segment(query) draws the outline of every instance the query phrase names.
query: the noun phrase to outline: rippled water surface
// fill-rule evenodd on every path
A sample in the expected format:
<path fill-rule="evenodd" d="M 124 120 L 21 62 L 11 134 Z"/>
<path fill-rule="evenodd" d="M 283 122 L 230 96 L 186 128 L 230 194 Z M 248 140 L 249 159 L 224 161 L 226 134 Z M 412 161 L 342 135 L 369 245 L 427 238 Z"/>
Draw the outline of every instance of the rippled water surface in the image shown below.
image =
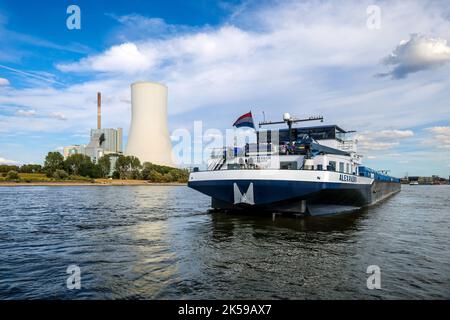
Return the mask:
<path fill-rule="evenodd" d="M 393 299 L 401 298 L 450 299 L 450 186 L 403 186 L 402 192 L 380 204 L 357 213 L 318 218 L 296 218 L 278 217 L 273 221 L 271 216 L 243 216 L 207 212 L 210 199 L 186 187 L 151 186 L 129 187 L 99 186 L 53 187 L 0 187 L 0 299 L 52 298 L 64 299 L 115 298 L 140 299 L 232 298 L 319 299 Z M 77 264 L 81 269 L 81 290 L 67 290 L 67 266 Z M 368 290 L 366 284 L 368 265 L 378 265 L 381 269 L 381 290 Z"/>

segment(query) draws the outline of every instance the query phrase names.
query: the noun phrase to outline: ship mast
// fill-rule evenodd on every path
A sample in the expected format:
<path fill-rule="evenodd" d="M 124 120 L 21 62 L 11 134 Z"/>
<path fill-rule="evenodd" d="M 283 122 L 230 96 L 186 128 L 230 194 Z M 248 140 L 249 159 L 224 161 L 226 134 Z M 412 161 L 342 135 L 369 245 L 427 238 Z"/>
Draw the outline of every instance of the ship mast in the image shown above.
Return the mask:
<path fill-rule="evenodd" d="M 319 121 L 323 122 L 323 117 L 321 116 L 312 116 L 308 118 L 305 118 L 301 119 L 290 117 L 292 116 L 288 113 L 284 113 L 283 116 L 283 121 L 267 121 L 259 122 L 259 128 L 261 128 L 261 126 L 268 125 L 282 124 L 285 123 L 288 125 L 289 133 L 289 143 L 292 144 L 292 125 L 293 123 L 310 121 Z"/>

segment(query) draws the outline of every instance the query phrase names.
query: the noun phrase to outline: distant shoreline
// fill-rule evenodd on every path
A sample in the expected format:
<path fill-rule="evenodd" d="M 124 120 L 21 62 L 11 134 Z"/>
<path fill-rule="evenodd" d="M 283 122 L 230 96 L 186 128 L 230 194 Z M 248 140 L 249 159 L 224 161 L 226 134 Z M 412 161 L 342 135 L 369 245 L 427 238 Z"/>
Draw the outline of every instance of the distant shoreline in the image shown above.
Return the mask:
<path fill-rule="evenodd" d="M 0 181 L 0 187 L 29 186 L 186 186 L 187 183 L 174 182 L 160 183 L 151 182 L 143 180 L 95 180 L 94 182 L 88 181 L 59 181 L 37 182 L 12 182 Z"/>

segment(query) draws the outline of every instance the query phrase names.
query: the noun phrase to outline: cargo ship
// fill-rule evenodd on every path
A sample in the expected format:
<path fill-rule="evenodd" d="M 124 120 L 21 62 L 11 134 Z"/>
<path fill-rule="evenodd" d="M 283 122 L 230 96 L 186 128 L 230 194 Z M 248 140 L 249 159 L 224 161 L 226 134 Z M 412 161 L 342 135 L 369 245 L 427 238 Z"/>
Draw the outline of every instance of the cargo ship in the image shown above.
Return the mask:
<path fill-rule="evenodd" d="M 259 123 L 259 128 L 270 125 L 287 124 L 287 128 L 266 130 L 256 130 L 256 142 L 240 146 L 224 147 L 212 152 L 206 170 L 195 168 L 189 177 L 188 186 L 210 197 L 212 210 L 288 213 L 310 216 L 327 215 L 357 210 L 363 207 L 372 205 L 393 195 L 401 190 L 400 179 L 388 175 L 386 171 L 377 171 L 362 165 L 362 157 L 357 151 L 357 140 L 348 138 L 356 131 L 346 131 L 336 125 L 324 125 L 304 127 L 293 127 L 297 123 L 309 121 L 323 121 L 323 117 L 311 117 L 303 119 L 294 118 L 285 112 L 282 121 L 274 122 L 266 121 Z M 236 127 L 245 126 L 254 128 L 252 115 L 248 113 L 238 119 L 235 123 Z"/>

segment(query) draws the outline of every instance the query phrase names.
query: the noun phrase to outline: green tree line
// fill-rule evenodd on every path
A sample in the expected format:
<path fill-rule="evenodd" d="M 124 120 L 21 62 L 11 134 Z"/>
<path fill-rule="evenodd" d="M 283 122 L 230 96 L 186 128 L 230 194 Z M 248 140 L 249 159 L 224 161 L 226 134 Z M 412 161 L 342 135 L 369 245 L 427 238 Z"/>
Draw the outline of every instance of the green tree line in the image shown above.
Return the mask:
<path fill-rule="evenodd" d="M 64 174 L 94 178 L 106 178 L 110 177 L 112 157 L 108 155 L 101 157 L 97 163 L 92 162 L 89 156 L 79 154 L 75 154 L 70 156 L 65 160 L 59 152 L 49 152 L 45 160 L 44 166 L 42 170 L 49 176 L 58 177 Z M 113 178 L 120 179 L 134 179 L 147 180 L 153 182 L 187 182 L 189 174 L 189 170 L 157 165 L 147 162 L 141 164 L 137 157 L 121 155 L 117 157 L 115 164 L 115 170 L 112 175 Z"/>
<path fill-rule="evenodd" d="M 59 152 L 48 152 L 43 166 L 36 164 L 25 164 L 21 166 L 13 165 L 0 165 L 0 173 L 8 180 L 20 180 L 19 173 L 44 173 L 47 177 L 61 180 L 79 177 L 93 178 L 107 178 L 111 177 L 110 175 L 113 158 L 108 155 L 102 156 L 95 164 L 90 157 L 82 154 L 75 154 L 70 156 L 65 159 Z M 112 174 L 112 178 L 119 179 L 132 179 L 147 180 L 153 182 L 187 182 L 189 173 L 187 169 L 181 169 L 153 164 L 148 162 L 141 164 L 137 157 L 120 155 L 116 159 L 114 172 Z"/>

